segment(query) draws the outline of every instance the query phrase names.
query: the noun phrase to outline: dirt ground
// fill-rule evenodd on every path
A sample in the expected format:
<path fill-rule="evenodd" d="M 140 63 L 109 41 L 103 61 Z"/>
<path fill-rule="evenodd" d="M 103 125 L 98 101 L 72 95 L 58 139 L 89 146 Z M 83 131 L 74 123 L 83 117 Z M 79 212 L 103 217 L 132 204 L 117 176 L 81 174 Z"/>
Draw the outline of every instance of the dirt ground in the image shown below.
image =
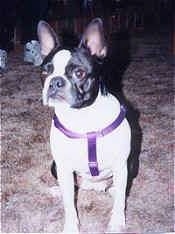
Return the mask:
<path fill-rule="evenodd" d="M 126 213 L 126 233 L 165 233 L 173 232 L 173 144 L 173 82 L 172 59 L 170 55 L 170 34 L 147 34 L 130 38 L 131 56 L 131 61 L 123 76 L 123 93 L 126 99 L 132 104 L 132 108 L 128 107 L 129 111 L 128 117 L 131 122 L 133 133 L 133 150 L 136 154 L 135 178 L 129 186 Z M 1 117 L 2 127 L 1 137 L 2 143 L 1 173 L 2 195 L 1 218 L 2 232 L 11 233 L 30 233 L 34 232 L 51 233 L 58 233 L 63 229 L 64 215 L 61 195 L 58 188 L 57 197 L 51 194 L 50 189 L 57 184 L 50 172 L 50 167 L 52 160 L 49 145 L 49 129 L 53 111 L 42 105 L 41 96 L 42 91 L 39 68 L 23 63 L 23 54 L 21 50 L 17 50 L 9 54 L 8 61 L 8 71 L 1 79 L 1 107 L 2 113 Z M 94 232 L 103 233 L 109 220 L 112 203 L 112 199 L 109 194 L 104 192 L 86 191 L 81 190 L 78 194 L 78 207 L 81 224 L 81 232 Z M 132 114 L 131 108 L 137 115 Z"/>

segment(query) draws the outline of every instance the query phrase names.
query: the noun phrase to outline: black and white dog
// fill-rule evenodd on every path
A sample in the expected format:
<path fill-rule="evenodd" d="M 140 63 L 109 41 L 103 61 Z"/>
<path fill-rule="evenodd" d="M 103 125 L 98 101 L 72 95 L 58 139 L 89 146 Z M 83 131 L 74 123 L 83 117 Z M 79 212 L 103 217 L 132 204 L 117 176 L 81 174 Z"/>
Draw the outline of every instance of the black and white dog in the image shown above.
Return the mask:
<path fill-rule="evenodd" d="M 90 189 L 105 190 L 107 186 L 107 179 L 111 177 L 113 182 L 112 186 L 114 202 L 109 223 L 107 232 L 121 232 L 125 225 L 125 194 L 127 182 L 127 161 L 130 151 L 130 144 L 131 138 L 130 127 L 125 117 L 125 109 L 114 96 L 109 93 L 103 92 L 100 86 L 100 71 L 99 67 L 102 59 L 106 56 L 107 48 L 104 36 L 102 19 L 96 18 L 89 24 L 84 33 L 81 41 L 78 47 L 71 51 L 63 48 L 60 43 L 53 29 L 44 21 L 40 21 L 38 25 L 38 35 L 41 46 L 42 55 L 44 59 L 43 63 L 47 69 L 48 75 L 45 80 L 43 91 L 43 101 L 44 105 L 54 106 L 55 114 L 52 123 L 50 137 L 51 150 L 56 164 L 57 172 L 63 198 L 65 213 L 65 221 L 63 233 L 78 232 L 79 221 L 74 202 L 74 173 L 82 178 L 81 186 L 86 189 Z"/>

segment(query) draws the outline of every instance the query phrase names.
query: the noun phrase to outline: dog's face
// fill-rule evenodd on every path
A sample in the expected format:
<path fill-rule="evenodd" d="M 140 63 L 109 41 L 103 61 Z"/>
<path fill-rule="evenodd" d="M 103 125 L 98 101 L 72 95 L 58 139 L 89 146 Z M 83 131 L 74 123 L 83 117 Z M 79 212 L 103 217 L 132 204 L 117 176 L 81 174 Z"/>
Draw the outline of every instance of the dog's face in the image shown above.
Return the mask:
<path fill-rule="evenodd" d="M 81 41 L 79 46 L 72 51 L 67 50 L 62 47 L 55 33 L 51 27 L 44 21 L 40 21 L 38 25 L 38 35 L 41 46 L 41 51 L 43 58 L 43 64 L 47 73 L 47 77 L 45 80 L 43 92 L 43 103 L 46 105 L 52 105 L 54 106 L 60 103 L 66 104 L 73 108 L 80 108 L 88 106 L 92 104 L 96 98 L 98 94 L 99 86 L 99 81 L 98 64 L 97 59 L 101 59 L 105 57 L 107 50 L 104 38 L 103 27 L 102 21 L 99 19 L 94 19 L 88 26 L 84 33 Z"/>

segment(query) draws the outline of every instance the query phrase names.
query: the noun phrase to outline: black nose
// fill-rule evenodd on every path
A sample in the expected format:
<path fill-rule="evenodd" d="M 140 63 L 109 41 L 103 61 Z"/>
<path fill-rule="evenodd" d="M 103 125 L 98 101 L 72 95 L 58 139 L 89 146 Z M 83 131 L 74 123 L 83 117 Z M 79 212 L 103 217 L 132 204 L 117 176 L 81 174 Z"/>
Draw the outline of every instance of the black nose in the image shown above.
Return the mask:
<path fill-rule="evenodd" d="M 56 89 L 61 88 L 65 86 L 65 80 L 61 77 L 54 77 L 50 82 L 49 88 L 54 89 Z"/>

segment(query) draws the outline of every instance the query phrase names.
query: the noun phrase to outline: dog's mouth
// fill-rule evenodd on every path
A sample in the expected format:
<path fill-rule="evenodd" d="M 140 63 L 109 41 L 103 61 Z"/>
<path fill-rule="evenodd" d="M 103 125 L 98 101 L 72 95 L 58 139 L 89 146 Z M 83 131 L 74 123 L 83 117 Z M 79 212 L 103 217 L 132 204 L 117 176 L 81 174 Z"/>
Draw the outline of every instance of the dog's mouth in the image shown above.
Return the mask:
<path fill-rule="evenodd" d="M 79 108 L 85 107 L 85 103 L 82 102 L 84 101 L 77 101 L 71 105 L 72 108 L 81 109 Z"/>
<path fill-rule="evenodd" d="M 51 102 L 49 101 L 54 102 L 66 102 L 66 99 L 63 95 L 59 94 L 50 94 L 52 95 L 47 95 L 47 103 Z"/>
<path fill-rule="evenodd" d="M 48 96 L 48 100 L 50 98 L 54 100 L 62 101 L 65 100 L 65 97 L 61 96 L 63 95 L 57 94 L 56 95 L 52 95 Z"/>
<path fill-rule="evenodd" d="M 45 105 L 49 105 L 50 107 L 50 103 L 52 107 L 52 104 L 57 103 L 67 102 L 66 101 L 66 99 L 63 94 L 58 93 L 50 94 L 48 93 L 50 92 L 45 93 L 47 92 L 43 92 L 43 104 Z"/>

